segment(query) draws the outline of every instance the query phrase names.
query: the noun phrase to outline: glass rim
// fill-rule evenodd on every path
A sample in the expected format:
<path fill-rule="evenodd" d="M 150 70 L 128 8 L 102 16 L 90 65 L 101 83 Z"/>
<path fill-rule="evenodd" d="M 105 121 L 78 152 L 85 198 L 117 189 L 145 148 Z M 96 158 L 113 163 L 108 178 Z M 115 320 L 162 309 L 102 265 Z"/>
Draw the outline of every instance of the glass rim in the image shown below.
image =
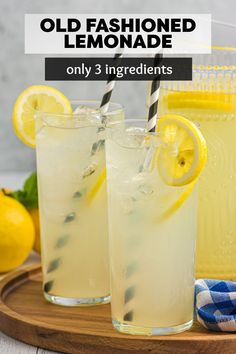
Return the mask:
<path fill-rule="evenodd" d="M 162 144 L 162 140 L 161 135 L 157 132 L 147 132 L 147 124 L 148 120 L 142 117 L 138 118 L 129 118 L 122 121 L 110 122 L 106 129 L 108 134 L 107 136 L 107 140 L 112 140 L 121 147 L 130 150 L 141 150 L 153 147 L 157 147 Z M 132 137 L 136 138 L 140 137 L 142 139 L 149 138 L 144 145 L 142 143 L 140 146 L 139 142 L 135 143 L 132 139 Z M 126 130 L 132 127 L 137 130 Z"/>
<path fill-rule="evenodd" d="M 112 129 L 111 125 L 112 126 L 114 126 L 118 124 L 122 124 L 123 122 L 124 126 L 126 122 L 144 122 L 144 129 L 146 129 L 146 127 L 148 120 L 142 117 L 134 119 L 135 118 L 130 118 L 114 122 L 110 122 L 108 126 L 107 127 L 108 129 Z M 161 138 L 160 133 L 155 130 L 155 132 L 152 132 L 144 131 L 144 133 L 140 132 L 139 136 L 140 135 L 148 135 L 153 136 L 159 138 Z M 197 128 L 200 129 L 201 125 L 197 120 L 195 123 L 194 121 L 194 126 L 195 124 Z M 183 115 L 182 115 L 183 117 L 189 119 Z M 157 122 L 158 120 L 160 118 L 157 118 Z M 117 130 L 116 128 L 112 128 L 115 130 L 115 129 Z M 124 129 L 120 129 L 123 130 L 125 130 Z M 125 128 L 125 126 L 123 127 Z M 131 131 L 130 133 L 132 133 Z M 133 133 L 132 135 L 134 135 Z M 129 135 L 129 132 L 128 133 Z"/>
<path fill-rule="evenodd" d="M 221 45 L 217 45 L 217 43 L 215 43 L 211 45 L 211 49 L 215 52 L 212 54 L 219 52 L 225 52 L 229 53 L 230 51 L 233 55 L 235 51 L 236 53 L 236 48 L 235 46 Z M 222 28 L 220 27 L 231 30 L 235 30 L 235 35 L 236 33 L 236 25 L 232 23 L 228 23 L 224 21 L 221 21 L 214 19 L 213 18 L 211 22 L 213 26 L 219 26 L 217 27 Z M 213 33 L 214 27 L 212 27 L 212 35 Z"/>
<path fill-rule="evenodd" d="M 211 48 L 214 52 L 214 53 L 210 53 L 207 55 L 210 55 L 215 54 L 215 51 L 216 52 L 220 52 L 218 53 L 225 52 L 229 52 L 233 53 L 236 52 L 236 47 L 225 46 L 219 45 L 221 46 L 215 45 L 211 45 Z"/>
<path fill-rule="evenodd" d="M 106 126 L 102 119 L 104 117 L 114 118 L 120 114 L 123 114 L 124 108 L 121 104 L 114 102 L 110 102 L 110 110 L 103 114 L 100 110 L 95 111 L 97 112 L 73 113 L 59 113 L 47 112 L 40 110 L 34 110 L 34 117 L 36 122 L 39 120 L 43 121 L 44 125 L 49 127 L 61 129 L 77 129 L 95 126 L 99 127 Z M 93 108 L 97 109 L 97 105 L 100 109 L 100 101 L 96 100 L 70 100 L 71 105 L 77 106 L 81 105 L 86 107 Z M 114 109 L 111 108 L 114 107 Z"/>
<path fill-rule="evenodd" d="M 219 26 L 231 28 L 236 30 L 236 25 L 232 23 L 229 23 L 227 22 L 214 19 L 211 20 L 213 21 L 211 21 L 213 25 L 217 25 Z"/>
<path fill-rule="evenodd" d="M 157 131 L 153 132 L 149 132 L 147 129 L 147 125 L 148 121 L 147 118 L 141 117 L 137 118 L 126 118 L 123 120 L 121 120 L 113 122 L 109 122 L 109 123 L 106 128 L 109 129 L 124 131 L 128 122 L 129 126 L 133 126 L 134 125 L 130 123 L 144 123 L 143 126 L 144 127 L 141 127 L 137 125 L 136 127 L 145 129 L 143 130 L 145 131 L 136 132 L 138 136 L 139 135 L 146 135 L 156 137 L 160 137 L 160 135 Z M 135 135 L 135 133 L 131 131 L 130 132 L 128 131 L 124 132 L 128 135 Z M 120 129 L 117 129 L 116 125 L 122 125 L 124 126 Z"/>
<path fill-rule="evenodd" d="M 97 105 L 96 110 L 97 108 L 97 112 L 85 113 L 84 114 L 78 113 L 57 113 L 49 112 L 37 109 L 33 109 L 36 115 L 49 115 L 57 117 L 72 117 L 70 116 L 76 117 L 80 117 L 95 116 L 93 117 L 102 116 L 109 116 L 118 114 L 124 111 L 124 107 L 122 104 L 112 101 L 109 102 L 109 106 L 113 105 L 113 106 L 117 107 L 115 109 L 109 110 L 105 113 L 101 113 L 100 106 L 101 101 L 100 100 L 90 99 L 78 99 L 80 100 L 74 99 L 69 99 L 70 104 L 73 105 L 85 105 L 85 107 L 87 102 L 89 108 L 90 107 L 94 107 L 91 105 L 95 104 Z"/>

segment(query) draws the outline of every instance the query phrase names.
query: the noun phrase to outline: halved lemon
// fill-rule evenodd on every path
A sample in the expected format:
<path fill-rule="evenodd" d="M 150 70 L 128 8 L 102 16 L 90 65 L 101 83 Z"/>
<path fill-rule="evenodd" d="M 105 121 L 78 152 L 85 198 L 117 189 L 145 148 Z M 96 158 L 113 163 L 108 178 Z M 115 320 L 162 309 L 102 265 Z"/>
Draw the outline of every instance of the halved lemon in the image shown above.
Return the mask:
<path fill-rule="evenodd" d="M 35 85 L 29 87 L 20 94 L 17 99 L 14 105 L 13 112 L 13 124 L 16 134 L 23 143 L 31 147 L 35 147 L 35 110 L 49 113 L 62 114 L 68 114 L 72 113 L 72 109 L 69 101 L 64 94 L 57 90 L 49 86 L 43 85 Z"/>
<path fill-rule="evenodd" d="M 161 117 L 158 121 L 158 126 L 157 128 L 163 142 L 159 152 L 157 161 L 160 175 L 165 183 L 171 186 L 181 186 L 189 184 L 197 179 L 205 165 L 207 156 L 207 151 L 205 139 L 196 125 L 187 119 L 179 115 L 168 114 Z"/>

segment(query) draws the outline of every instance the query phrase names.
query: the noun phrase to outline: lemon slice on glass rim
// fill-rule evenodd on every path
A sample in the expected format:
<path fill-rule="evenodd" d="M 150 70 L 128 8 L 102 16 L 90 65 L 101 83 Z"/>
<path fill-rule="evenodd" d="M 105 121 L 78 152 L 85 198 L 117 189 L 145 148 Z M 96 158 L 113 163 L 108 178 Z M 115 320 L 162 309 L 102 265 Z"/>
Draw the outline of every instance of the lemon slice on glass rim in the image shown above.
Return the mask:
<path fill-rule="evenodd" d="M 44 85 L 35 85 L 29 87 L 20 94 L 17 99 L 14 105 L 13 112 L 13 124 L 16 134 L 21 141 L 25 144 L 33 148 L 35 147 L 35 110 L 40 111 L 48 113 L 59 114 L 72 114 L 72 109 L 71 104 L 64 94 L 52 87 Z"/>
<path fill-rule="evenodd" d="M 206 142 L 202 134 L 195 124 L 180 115 L 168 114 L 161 117 L 158 121 L 158 125 L 157 129 L 162 139 L 163 143 L 159 150 L 157 163 L 160 176 L 165 183 L 171 186 L 182 186 L 190 184 L 197 179 L 204 167 L 206 162 L 207 154 Z"/>
<path fill-rule="evenodd" d="M 158 125 L 157 129 L 162 139 L 163 143 L 160 147 L 156 157 L 156 160 L 160 176 L 165 184 L 175 187 L 182 187 L 176 200 L 171 200 L 169 207 L 157 218 L 159 222 L 163 221 L 169 217 L 178 210 L 192 192 L 197 180 L 205 165 L 207 157 L 207 149 L 205 139 L 196 125 L 187 119 L 181 116 L 172 114 L 168 114 L 161 117 L 158 121 Z"/>

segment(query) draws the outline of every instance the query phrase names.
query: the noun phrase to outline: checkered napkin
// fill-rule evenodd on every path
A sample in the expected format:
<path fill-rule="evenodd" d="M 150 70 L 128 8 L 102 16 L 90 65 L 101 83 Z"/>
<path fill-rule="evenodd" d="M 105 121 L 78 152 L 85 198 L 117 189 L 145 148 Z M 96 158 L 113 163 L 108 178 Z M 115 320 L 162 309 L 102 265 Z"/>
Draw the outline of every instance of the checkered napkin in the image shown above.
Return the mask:
<path fill-rule="evenodd" d="M 204 279 L 198 279 L 195 284 L 195 300 L 196 312 L 197 320 L 207 329 L 215 331 L 236 332 L 236 282 L 216 280 Z"/>

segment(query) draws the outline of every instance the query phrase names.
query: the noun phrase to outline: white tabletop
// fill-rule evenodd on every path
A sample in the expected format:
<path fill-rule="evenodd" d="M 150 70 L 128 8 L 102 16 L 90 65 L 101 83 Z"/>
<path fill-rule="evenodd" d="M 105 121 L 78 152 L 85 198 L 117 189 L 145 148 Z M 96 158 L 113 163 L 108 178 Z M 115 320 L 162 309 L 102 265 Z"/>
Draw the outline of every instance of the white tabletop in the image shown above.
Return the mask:
<path fill-rule="evenodd" d="M 7 336 L 0 332 L 0 354 L 52 354 L 56 352 L 49 351 L 39 348 L 28 345 L 13 339 Z M 4 187 L 7 188 L 16 189 L 21 188 L 22 184 L 25 179 L 30 173 L 0 173 L 0 188 Z M 39 261 L 39 256 L 33 251 L 30 256 L 24 264 L 31 264 Z M 0 279 L 5 276 L 2 274 L 0 274 Z"/>

